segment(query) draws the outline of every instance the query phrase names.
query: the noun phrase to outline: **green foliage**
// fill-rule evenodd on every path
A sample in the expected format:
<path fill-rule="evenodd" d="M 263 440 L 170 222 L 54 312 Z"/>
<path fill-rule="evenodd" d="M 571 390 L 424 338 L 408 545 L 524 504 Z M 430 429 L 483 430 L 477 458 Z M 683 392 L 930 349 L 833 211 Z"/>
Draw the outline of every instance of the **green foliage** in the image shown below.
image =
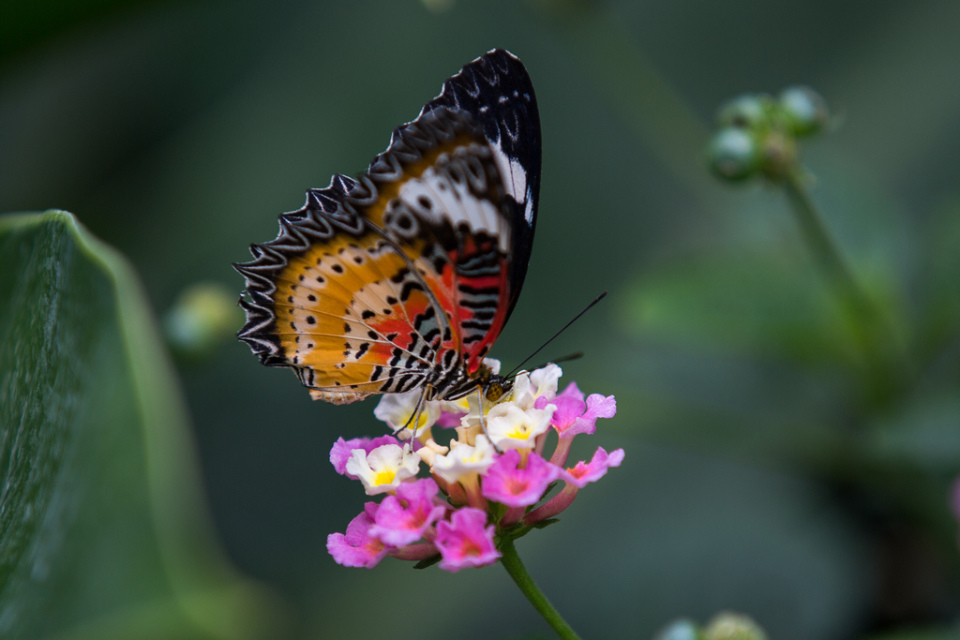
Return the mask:
<path fill-rule="evenodd" d="M 715 252 L 662 264 L 647 271 L 633 287 L 625 309 L 629 323 L 648 337 L 689 348 L 709 348 L 742 353 L 762 358 L 790 360 L 809 364 L 832 365 L 850 362 L 858 357 L 850 342 L 850 328 L 836 302 L 819 284 L 807 262 L 788 250 L 743 249 Z"/>
<path fill-rule="evenodd" d="M 89 235 L 69 213 L 53 211 L 42 214 L 0 217 L 0 426 L 2 430 L 3 506 L 0 521 L 0 634 L 5 638 L 242 638 L 258 635 L 271 613 L 263 594 L 229 570 L 214 543 L 201 505 L 183 404 L 139 286 L 124 259 Z"/>

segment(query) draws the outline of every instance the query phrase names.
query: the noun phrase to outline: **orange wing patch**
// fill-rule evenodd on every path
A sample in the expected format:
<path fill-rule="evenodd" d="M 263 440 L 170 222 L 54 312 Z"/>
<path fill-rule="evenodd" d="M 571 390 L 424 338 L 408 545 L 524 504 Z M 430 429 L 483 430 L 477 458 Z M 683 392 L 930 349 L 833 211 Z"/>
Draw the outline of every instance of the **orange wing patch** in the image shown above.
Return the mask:
<path fill-rule="evenodd" d="M 353 401 L 352 394 L 379 393 L 390 380 L 405 376 L 420 378 L 437 362 L 443 335 L 443 322 L 437 321 L 431 299 L 418 279 L 410 273 L 407 261 L 383 238 L 373 232 L 359 237 L 335 237 L 328 242 L 315 244 L 299 256 L 292 258 L 277 275 L 277 286 L 274 296 L 278 339 L 285 359 L 294 367 L 306 369 L 300 376 L 318 396 L 328 400 L 330 394 Z"/>

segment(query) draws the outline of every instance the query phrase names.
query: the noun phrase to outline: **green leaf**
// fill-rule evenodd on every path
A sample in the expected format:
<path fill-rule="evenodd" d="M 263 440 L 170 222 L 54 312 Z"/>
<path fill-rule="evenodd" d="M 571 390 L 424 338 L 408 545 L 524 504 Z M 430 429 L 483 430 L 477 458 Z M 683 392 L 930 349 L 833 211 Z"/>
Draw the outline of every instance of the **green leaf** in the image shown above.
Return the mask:
<path fill-rule="evenodd" d="M 414 565 L 414 569 L 421 570 L 426 569 L 440 562 L 442 558 L 440 554 L 438 554 L 419 561 Z"/>
<path fill-rule="evenodd" d="M 627 311 L 627 321 L 633 329 L 643 335 L 673 342 L 740 351 L 745 350 L 757 356 L 774 356 L 809 361 L 835 360 L 839 355 L 851 350 L 840 330 L 842 316 L 835 303 L 811 274 L 809 265 L 797 259 L 759 250 L 719 253 L 667 264 L 648 273 L 634 287 Z"/>
<path fill-rule="evenodd" d="M 139 284 L 124 258 L 91 236 L 67 212 L 52 212 L 0 217 L 0 465 L 3 475 L 0 499 L 0 636 L 7 638 L 242 638 L 257 634 L 275 622 L 275 609 L 268 595 L 230 570 L 214 540 L 203 508 L 185 407 Z"/>
<path fill-rule="evenodd" d="M 941 357 L 944 347 L 955 349 L 960 337 L 960 294 L 958 294 L 957 275 L 960 271 L 960 253 L 956 250 L 960 239 L 960 203 L 955 199 L 937 208 L 931 216 L 928 226 L 920 273 L 917 281 L 921 289 L 920 295 L 922 307 L 921 320 L 923 330 L 919 333 L 923 340 L 921 348 L 926 358 L 934 362 Z M 956 369 L 947 367 L 956 376 Z"/>
<path fill-rule="evenodd" d="M 737 251 L 724 251 L 669 263 L 647 273 L 634 286 L 624 314 L 628 327 L 638 335 L 688 347 L 742 353 L 761 359 L 777 359 L 817 365 L 851 365 L 862 358 L 854 333 L 857 329 L 838 303 L 833 291 L 826 287 L 809 263 L 786 251 L 744 248 Z M 892 308 L 891 297 L 892 285 L 875 278 L 867 283 L 873 297 L 888 310 Z"/>

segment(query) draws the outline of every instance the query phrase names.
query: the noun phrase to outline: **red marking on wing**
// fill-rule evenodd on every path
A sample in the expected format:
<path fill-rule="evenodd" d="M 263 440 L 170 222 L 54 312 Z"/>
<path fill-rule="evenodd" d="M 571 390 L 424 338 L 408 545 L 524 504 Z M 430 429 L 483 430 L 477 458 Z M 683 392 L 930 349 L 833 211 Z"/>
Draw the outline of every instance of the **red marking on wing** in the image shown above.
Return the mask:
<path fill-rule="evenodd" d="M 394 312 L 391 316 L 380 315 L 368 322 L 369 326 L 382 335 L 390 338 L 391 343 L 404 349 L 410 349 L 415 341 L 414 337 L 416 332 L 412 323 L 416 321 L 417 316 L 425 312 L 429 307 L 429 301 L 424 297 L 417 296 L 416 298 L 412 297 L 404 303 L 393 306 Z"/>

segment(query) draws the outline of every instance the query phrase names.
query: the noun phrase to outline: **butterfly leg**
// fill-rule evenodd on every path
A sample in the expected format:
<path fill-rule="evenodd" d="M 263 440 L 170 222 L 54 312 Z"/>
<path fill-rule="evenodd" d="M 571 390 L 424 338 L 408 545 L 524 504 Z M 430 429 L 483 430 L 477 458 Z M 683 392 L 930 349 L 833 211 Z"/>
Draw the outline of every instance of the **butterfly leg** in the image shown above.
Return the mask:
<path fill-rule="evenodd" d="M 418 436 L 419 420 L 423 412 L 427 398 L 433 396 L 433 386 L 428 384 L 424 386 L 415 409 L 406 423 L 393 431 L 392 435 L 398 437 L 401 432 L 408 428 L 411 428 L 412 434 L 410 439 L 411 441 Z M 409 427 L 412 423 L 413 427 Z"/>

